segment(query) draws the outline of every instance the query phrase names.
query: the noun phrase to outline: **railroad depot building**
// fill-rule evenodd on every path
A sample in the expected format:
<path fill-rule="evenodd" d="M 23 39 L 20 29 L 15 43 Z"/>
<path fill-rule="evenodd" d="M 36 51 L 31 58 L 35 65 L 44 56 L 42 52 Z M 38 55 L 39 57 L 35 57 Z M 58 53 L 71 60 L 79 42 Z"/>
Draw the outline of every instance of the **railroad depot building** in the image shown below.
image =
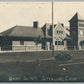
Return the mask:
<path fill-rule="evenodd" d="M 9 29 L 5 31 L 0 33 L 0 44 L 1 50 L 5 50 L 20 51 L 33 51 L 37 50 L 35 51 L 40 50 L 38 51 L 43 50 L 51 50 L 52 48 L 52 25 L 47 23 L 42 27 L 40 29 L 39 24 L 36 20 L 33 24 L 33 27 L 25 26 L 19 26 L 17 25 L 12 28 Z M 66 50 L 67 48 L 67 44 L 65 38 L 66 38 L 65 27 L 63 24 L 59 23 L 55 25 L 54 26 L 54 33 L 53 31 L 54 37 L 53 36 L 54 40 L 54 49 L 57 50 Z"/>

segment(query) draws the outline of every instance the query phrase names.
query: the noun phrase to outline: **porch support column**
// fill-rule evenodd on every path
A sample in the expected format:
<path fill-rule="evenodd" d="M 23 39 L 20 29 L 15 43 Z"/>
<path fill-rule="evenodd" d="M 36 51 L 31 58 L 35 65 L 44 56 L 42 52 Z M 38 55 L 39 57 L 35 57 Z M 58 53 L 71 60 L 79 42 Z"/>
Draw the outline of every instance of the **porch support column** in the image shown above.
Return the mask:
<path fill-rule="evenodd" d="M 74 46 L 74 50 L 76 50 L 76 46 Z"/>

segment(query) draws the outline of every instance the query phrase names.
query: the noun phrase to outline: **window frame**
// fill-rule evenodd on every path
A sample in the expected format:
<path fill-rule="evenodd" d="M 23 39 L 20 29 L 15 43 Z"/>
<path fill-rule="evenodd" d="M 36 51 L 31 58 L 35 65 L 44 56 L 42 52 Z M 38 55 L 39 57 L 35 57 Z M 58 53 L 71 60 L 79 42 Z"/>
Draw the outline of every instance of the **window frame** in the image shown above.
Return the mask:
<path fill-rule="evenodd" d="M 58 45 L 58 41 L 55 41 L 55 45 Z"/>

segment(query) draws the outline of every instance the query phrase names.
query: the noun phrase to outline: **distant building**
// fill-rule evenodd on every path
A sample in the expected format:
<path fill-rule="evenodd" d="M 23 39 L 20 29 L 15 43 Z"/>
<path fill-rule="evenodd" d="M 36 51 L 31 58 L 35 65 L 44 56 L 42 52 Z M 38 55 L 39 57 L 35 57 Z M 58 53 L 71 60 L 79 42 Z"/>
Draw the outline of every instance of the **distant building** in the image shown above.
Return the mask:
<path fill-rule="evenodd" d="M 26 51 L 41 50 L 51 50 L 52 48 L 52 25 L 47 23 L 41 28 L 40 29 L 38 23 L 36 20 L 33 24 L 33 27 L 23 26 L 19 26 L 17 25 L 12 28 L 9 29 L 5 31 L 0 33 L 0 42 L 1 50 L 10 50 L 19 51 L 17 50 L 24 51 L 22 50 Z M 66 40 L 64 40 L 66 36 L 66 33 L 64 29 L 65 29 L 64 25 L 60 23 L 59 23 L 55 25 L 54 26 L 54 46 L 55 50 L 65 50 L 67 47 Z"/>
<path fill-rule="evenodd" d="M 69 23 L 70 21 L 70 36 L 72 39 L 72 44 L 70 44 L 76 48 L 74 49 L 80 50 L 84 50 L 84 19 L 81 18 L 77 12 L 70 20 Z"/>

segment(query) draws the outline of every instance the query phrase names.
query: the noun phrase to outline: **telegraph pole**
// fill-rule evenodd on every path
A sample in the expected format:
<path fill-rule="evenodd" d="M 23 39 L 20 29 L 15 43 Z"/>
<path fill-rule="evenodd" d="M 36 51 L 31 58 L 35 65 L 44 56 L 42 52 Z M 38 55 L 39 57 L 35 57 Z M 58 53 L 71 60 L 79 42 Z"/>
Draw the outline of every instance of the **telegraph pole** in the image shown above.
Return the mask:
<path fill-rule="evenodd" d="M 52 1 L 52 56 L 54 56 L 54 15 L 53 4 L 53 0 Z"/>

